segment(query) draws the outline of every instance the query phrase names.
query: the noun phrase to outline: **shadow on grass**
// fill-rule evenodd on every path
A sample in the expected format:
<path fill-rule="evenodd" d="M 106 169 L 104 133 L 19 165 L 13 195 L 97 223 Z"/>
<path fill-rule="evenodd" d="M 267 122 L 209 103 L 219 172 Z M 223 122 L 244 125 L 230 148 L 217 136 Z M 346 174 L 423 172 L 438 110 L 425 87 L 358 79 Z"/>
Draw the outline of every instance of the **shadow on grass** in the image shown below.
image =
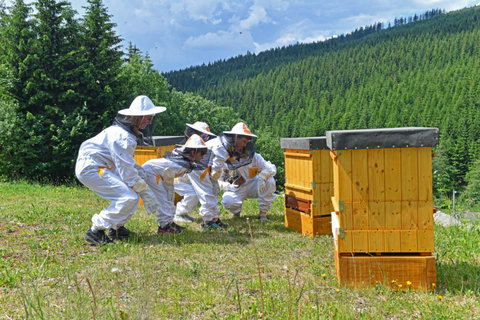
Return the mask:
<path fill-rule="evenodd" d="M 480 295 L 480 266 L 462 261 L 452 261 L 450 262 L 437 262 L 437 286 L 440 291 L 447 291 L 453 293 L 473 293 L 476 295 Z"/>

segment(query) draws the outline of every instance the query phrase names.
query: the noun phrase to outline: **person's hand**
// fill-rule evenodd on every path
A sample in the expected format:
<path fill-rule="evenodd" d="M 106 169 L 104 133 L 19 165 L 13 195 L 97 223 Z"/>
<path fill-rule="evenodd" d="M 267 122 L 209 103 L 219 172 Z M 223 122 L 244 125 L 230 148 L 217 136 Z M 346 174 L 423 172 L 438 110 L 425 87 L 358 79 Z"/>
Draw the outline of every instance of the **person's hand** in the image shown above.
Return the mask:
<path fill-rule="evenodd" d="M 212 179 L 216 181 L 219 179 L 222 173 L 222 171 L 220 170 L 212 170 L 211 175 Z"/>
<path fill-rule="evenodd" d="M 231 184 L 227 182 L 222 180 L 218 180 L 219 189 L 225 191 L 227 191 L 231 185 Z"/>

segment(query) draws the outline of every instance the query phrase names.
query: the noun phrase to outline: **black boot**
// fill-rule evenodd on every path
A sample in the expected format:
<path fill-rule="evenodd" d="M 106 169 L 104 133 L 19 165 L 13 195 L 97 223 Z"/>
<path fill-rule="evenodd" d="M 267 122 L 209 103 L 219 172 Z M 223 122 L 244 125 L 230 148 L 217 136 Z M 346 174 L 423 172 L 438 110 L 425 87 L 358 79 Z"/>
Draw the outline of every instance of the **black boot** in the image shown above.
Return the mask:
<path fill-rule="evenodd" d="M 93 231 L 90 227 L 86 234 L 84 238 L 89 244 L 97 246 L 98 245 L 103 245 L 111 243 L 113 243 L 113 241 L 105 234 L 105 230 L 97 230 Z"/>
<path fill-rule="evenodd" d="M 130 231 L 126 228 L 123 226 L 122 226 L 117 229 L 110 229 L 108 235 L 109 238 L 113 240 L 124 240 L 128 238 L 130 234 Z"/>

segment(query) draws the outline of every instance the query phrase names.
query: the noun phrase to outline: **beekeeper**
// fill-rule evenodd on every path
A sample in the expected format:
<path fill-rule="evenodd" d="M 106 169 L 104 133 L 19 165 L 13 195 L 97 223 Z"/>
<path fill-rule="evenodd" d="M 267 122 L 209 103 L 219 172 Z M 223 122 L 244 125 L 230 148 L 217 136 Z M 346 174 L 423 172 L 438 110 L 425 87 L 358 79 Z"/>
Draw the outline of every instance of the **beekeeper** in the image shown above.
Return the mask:
<path fill-rule="evenodd" d="M 232 213 L 234 217 L 239 217 L 244 200 L 248 198 L 258 198 L 259 215 L 258 218 L 262 221 L 268 221 L 266 214 L 271 208 L 274 198 L 274 193 L 276 190 L 276 186 L 274 177 L 276 173 L 276 166 L 270 162 L 265 160 L 259 153 L 255 153 L 252 158 L 251 162 L 245 165 L 240 166 L 242 161 L 234 160 L 231 162 L 227 161 L 223 175 L 219 180 L 219 184 L 224 191 L 221 203 L 223 207 Z"/>
<path fill-rule="evenodd" d="M 208 166 L 210 153 L 207 153 L 203 158 L 199 165 L 197 170 L 176 179 L 174 184 L 176 193 L 183 197 L 176 205 L 176 210 L 174 220 L 177 223 L 189 223 L 195 221 L 195 218 L 189 215 L 195 208 L 199 202 L 199 198 L 189 178 L 194 179 L 199 183 L 202 173 Z M 185 141 L 189 139 L 194 134 L 199 135 L 205 142 L 212 138 L 216 138 L 216 135 L 212 133 L 207 123 L 200 121 L 198 121 L 192 124 L 186 124 L 185 137 Z M 199 169 L 203 169 L 200 173 Z"/>
<path fill-rule="evenodd" d="M 152 213 L 156 211 L 158 204 L 153 194 L 139 173 L 139 167 L 135 162 L 133 157 L 136 146 L 142 142 L 143 136 L 140 130 L 151 124 L 155 115 L 167 109 L 161 106 L 155 106 L 147 96 L 142 95 L 136 97 L 128 108 L 120 110 L 112 125 L 93 137 L 82 143 L 80 147 L 75 170 L 76 175 L 80 182 L 101 197 L 110 201 L 110 205 L 92 216 L 92 225 L 86 233 L 85 240 L 92 245 L 99 245 L 109 243 L 114 239 L 123 239 L 128 238 L 130 231 L 124 226 L 136 210 L 141 195 L 146 211 Z M 104 232 L 109 229 L 108 237 Z"/>
<path fill-rule="evenodd" d="M 225 163 L 237 159 L 239 163 L 246 164 L 252 161 L 253 151 L 251 140 L 256 138 L 244 123 L 240 122 L 235 125 L 231 131 L 225 131 L 219 136 L 206 142 L 207 146 L 211 152 L 209 163 L 209 167 L 202 173 L 203 180 L 197 184 L 195 180 L 191 182 L 195 188 L 201 204 L 199 212 L 203 220 L 202 229 L 223 229 L 229 226 L 219 218 L 221 213 L 218 201 L 219 186 L 218 181 L 222 174 Z"/>
<path fill-rule="evenodd" d="M 207 152 L 207 148 L 205 143 L 199 135 L 194 134 L 182 145 L 177 147 L 170 153 L 166 153 L 164 158 L 148 160 L 142 167 L 146 176 L 145 180 L 153 192 L 159 205 L 156 215 L 156 220 L 159 225 L 157 233 L 160 235 L 167 233 L 174 234 L 180 234 L 184 228 L 178 225 L 174 222 L 175 209 L 174 200 L 175 196 L 174 183 L 174 179 L 182 176 L 196 168 L 198 164 Z"/>

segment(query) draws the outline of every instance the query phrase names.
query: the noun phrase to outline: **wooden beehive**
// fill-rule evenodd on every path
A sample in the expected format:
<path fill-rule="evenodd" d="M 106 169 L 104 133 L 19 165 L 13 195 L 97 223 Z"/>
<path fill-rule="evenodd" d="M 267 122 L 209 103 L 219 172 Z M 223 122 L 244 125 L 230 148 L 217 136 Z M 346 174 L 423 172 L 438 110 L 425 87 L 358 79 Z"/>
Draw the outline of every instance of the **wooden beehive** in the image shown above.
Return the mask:
<path fill-rule="evenodd" d="M 333 194 L 333 179 L 330 155 L 326 145 L 326 137 L 306 137 L 302 138 L 281 138 L 281 147 L 285 150 L 284 154 L 285 158 L 285 225 L 309 236 L 331 234 L 331 218 L 332 204 L 330 199 Z"/>
<path fill-rule="evenodd" d="M 183 140 L 184 136 L 154 136 L 152 140 L 153 140 L 154 146 L 137 146 L 134 155 L 135 162 L 139 165 L 143 165 L 147 161 L 151 159 L 157 158 L 161 158 L 167 152 L 173 150 L 176 144 Z"/>
<path fill-rule="evenodd" d="M 430 269 L 418 274 L 416 268 L 412 268 L 412 277 L 420 274 L 429 275 L 428 278 L 408 280 L 417 283 L 432 283 L 431 275 L 435 273 L 435 264 L 425 262 L 431 261 L 434 248 L 432 174 L 432 146 L 438 145 L 438 128 L 403 128 L 361 130 L 327 131 L 327 144 L 331 151 L 334 185 L 332 223 L 339 280 L 346 283 L 360 281 L 368 284 L 372 277 L 377 281 L 382 281 L 367 265 L 374 265 L 382 260 L 383 273 L 382 277 L 399 278 L 399 270 L 392 267 L 396 265 L 415 265 L 411 260 L 424 260 L 422 264 Z M 354 263 L 369 271 L 354 281 L 343 271 L 349 263 Z M 361 257 L 366 254 L 365 258 L 349 260 L 352 256 Z M 395 258 L 389 257 L 387 264 L 386 255 L 396 254 Z M 377 261 L 369 260 L 370 255 L 376 256 Z M 357 276 L 364 273 L 357 271 Z M 404 269 L 403 273 L 408 274 Z"/>

